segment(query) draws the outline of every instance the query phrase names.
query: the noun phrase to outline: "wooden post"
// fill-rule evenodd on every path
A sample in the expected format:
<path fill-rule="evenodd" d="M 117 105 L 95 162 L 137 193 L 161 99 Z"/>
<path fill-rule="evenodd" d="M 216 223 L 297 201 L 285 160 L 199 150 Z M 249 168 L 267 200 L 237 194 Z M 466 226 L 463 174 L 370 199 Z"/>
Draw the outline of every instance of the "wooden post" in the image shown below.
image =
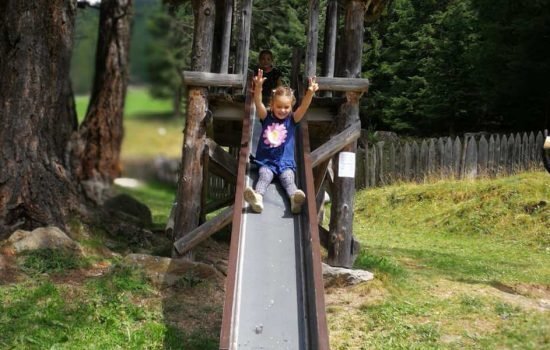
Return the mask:
<path fill-rule="evenodd" d="M 235 74 L 242 74 L 245 78 L 247 72 L 248 66 L 248 62 L 250 39 L 251 20 L 252 14 L 252 0 L 243 0 L 241 3 L 240 28 L 237 50 L 236 65 Z"/>
<path fill-rule="evenodd" d="M 338 173 L 334 182 L 335 189 L 332 200 L 330 226 L 330 239 L 328 253 L 328 263 L 333 266 L 339 266 L 351 268 L 358 253 L 358 245 L 353 236 L 353 218 L 355 187 L 355 178 L 341 177 Z M 361 73 L 365 4 L 362 0 L 347 0 L 346 7 L 344 44 L 346 48 L 345 66 L 346 78 L 360 78 Z M 338 129 L 340 130 L 353 123 L 359 121 L 359 101 L 362 93 L 350 92 L 346 93 L 347 102 L 341 107 L 338 117 Z M 356 140 L 342 151 L 355 153 L 357 145 Z M 334 169 L 338 170 L 339 156 L 333 158 Z"/>
<path fill-rule="evenodd" d="M 188 102 L 186 123 L 184 133 L 184 143 L 182 151 L 182 158 L 181 173 L 178 184 L 177 201 L 174 231 L 174 240 L 176 241 L 198 226 L 201 212 L 201 203 L 203 179 L 203 163 L 202 159 L 206 143 L 206 126 L 204 122 L 207 109 L 207 88 L 203 87 L 189 86 L 188 91 Z M 195 24 L 194 31 L 194 38 L 192 54 L 192 70 L 197 71 L 210 71 L 211 65 L 211 55 L 213 44 L 213 37 L 215 21 L 215 0 L 192 0 Z M 173 255 L 178 256 L 177 251 L 173 249 Z M 187 257 L 192 258 L 192 254 Z"/>
<path fill-rule="evenodd" d="M 322 69 L 322 76 L 327 77 L 334 77 L 334 72 L 336 49 L 337 24 L 338 22 L 338 0 L 329 0 L 327 5 L 325 26 L 324 49 L 323 48 L 324 53 Z M 328 97 L 332 96 L 332 92 L 327 91 L 323 94 Z"/>
<path fill-rule="evenodd" d="M 232 28 L 233 1 L 233 0 L 224 0 L 224 10 L 223 17 L 224 15 L 223 27 L 221 48 L 220 59 L 220 64 L 219 73 L 228 73 L 229 61 L 230 48 Z"/>
<path fill-rule="evenodd" d="M 319 8 L 319 0 L 309 0 L 309 22 L 307 47 L 305 67 L 305 77 L 311 77 L 316 75 L 316 68 L 318 45 L 318 30 Z"/>

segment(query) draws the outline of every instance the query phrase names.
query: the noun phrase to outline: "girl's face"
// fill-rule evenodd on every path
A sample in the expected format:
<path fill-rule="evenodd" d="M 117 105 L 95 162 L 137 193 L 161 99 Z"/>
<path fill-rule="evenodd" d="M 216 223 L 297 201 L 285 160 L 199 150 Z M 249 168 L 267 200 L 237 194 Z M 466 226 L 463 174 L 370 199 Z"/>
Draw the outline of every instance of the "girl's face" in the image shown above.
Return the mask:
<path fill-rule="evenodd" d="M 277 96 L 272 99 L 271 105 L 271 109 L 275 117 L 281 120 L 283 120 L 288 117 L 288 116 L 292 110 L 292 98 L 287 96 Z"/>

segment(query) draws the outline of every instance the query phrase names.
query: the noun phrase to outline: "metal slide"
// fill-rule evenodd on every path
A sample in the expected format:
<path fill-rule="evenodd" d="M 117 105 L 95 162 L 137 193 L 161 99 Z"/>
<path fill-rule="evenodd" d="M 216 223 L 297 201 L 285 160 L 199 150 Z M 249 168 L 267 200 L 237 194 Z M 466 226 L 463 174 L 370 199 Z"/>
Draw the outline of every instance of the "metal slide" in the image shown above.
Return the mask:
<path fill-rule="evenodd" d="M 328 339 L 324 309 L 324 300 L 319 251 L 316 214 L 311 168 L 308 175 L 303 161 L 308 157 L 298 157 L 297 183 L 306 193 L 308 201 L 300 215 L 291 215 L 289 199 L 279 182 L 272 183 L 264 196 L 264 211 L 260 214 L 254 213 L 242 199 L 243 187 L 254 185 L 257 175 L 257 169 L 241 159 L 236 197 L 226 296 L 220 344 L 220 349 L 328 349 Z M 247 107 L 248 120 L 243 122 L 243 144 L 240 156 L 248 158 L 250 154 L 254 155 L 261 128 L 249 95 Z M 301 129 L 297 134 L 298 154 L 305 152 L 299 135 L 304 134 Z"/>

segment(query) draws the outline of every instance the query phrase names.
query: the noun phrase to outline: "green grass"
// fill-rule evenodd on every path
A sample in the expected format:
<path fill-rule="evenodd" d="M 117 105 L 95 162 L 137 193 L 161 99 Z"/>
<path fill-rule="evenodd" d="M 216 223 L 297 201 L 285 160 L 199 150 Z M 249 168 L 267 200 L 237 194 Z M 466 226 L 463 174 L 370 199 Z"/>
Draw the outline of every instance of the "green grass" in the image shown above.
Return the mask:
<path fill-rule="evenodd" d="M 164 226 L 167 222 L 170 211 L 175 200 L 177 187 L 154 182 L 144 183 L 145 184 L 136 188 L 125 188 L 116 186 L 116 190 L 121 193 L 129 194 L 141 202 L 146 204 L 151 211 L 154 225 L 160 226 Z"/>
<path fill-rule="evenodd" d="M 75 253 L 68 251 L 56 249 L 40 249 L 27 252 L 21 255 L 19 265 L 24 271 L 30 274 L 55 273 L 63 272 L 67 270 L 76 269 L 80 267 L 85 267 L 89 264 L 84 260 L 80 259 Z"/>
<path fill-rule="evenodd" d="M 356 267 L 369 269 L 375 273 L 375 280 L 371 285 L 355 289 L 357 307 L 350 311 L 337 304 L 329 306 L 328 320 L 331 332 L 332 349 L 537 349 L 550 348 L 550 315 L 540 307 L 539 300 L 549 297 L 550 281 L 550 183 L 547 173 L 528 173 L 501 179 L 474 181 L 446 181 L 425 185 L 410 184 L 359 191 L 356 198 L 354 232 L 364 247 L 356 262 Z"/>
<path fill-rule="evenodd" d="M 550 349 L 550 312 L 543 310 L 541 300 L 549 299 L 550 281 L 550 183 L 548 174 L 532 172 L 500 179 L 471 181 L 444 181 L 423 185 L 408 184 L 359 191 L 356 197 L 353 232 L 363 246 L 355 266 L 375 272 L 375 280 L 355 287 L 327 289 L 327 317 L 329 325 L 331 349 Z M 17 283 L 0 285 L 0 348 L 13 349 L 217 349 L 222 301 L 205 300 L 206 291 L 218 288 L 192 274 L 183 276 L 173 297 L 163 299 L 162 292 L 151 285 L 140 271 L 120 264 L 117 258 L 110 258 L 113 265 L 107 273 L 97 277 L 81 277 L 80 283 L 64 283 L 51 277 L 49 271 L 59 275 L 74 273 L 74 267 L 87 266 L 75 256 L 65 257 L 49 252 L 41 252 L 24 262 L 29 277 Z M 174 199 L 176 189 L 152 183 L 133 189 L 117 189 L 135 197 L 151 208 L 155 224 L 164 225 Z M 190 330 L 177 324 L 186 320 L 201 320 L 201 325 Z"/>
<path fill-rule="evenodd" d="M 124 135 L 121 153 L 123 159 L 150 158 L 160 155 L 168 157 L 180 157 L 183 143 L 183 133 L 184 121 L 173 117 L 172 100 L 152 98 L 145 88 L 130 87 L 126 95 L 124 122 Z M 90 96 L 76 96 L 77 113 L 79 120 L 83 120 Z"/>
<path fill-rule="evenodd" d="M 139 272 L 124 266 L 116 265 L 111 272 L 99 278 L 90 280 L 81 286 L 55 284 L 50 281 L 42 279 L 29 280 L 24 283 L 0 287 L 0 348 L 5 349 L 180 349 L 200 350 L 217 348 L 217 340 L 201 332 L 187 333 L 165 324 L 161 303 L 151 287 Z"/>
<path fill-rule="evenodd" d="M 171 99 L 160 99 L 152 97 L 146 88 L 136 87 L 128 87 L 125 104 L 124 115 L 125 120 L 130 119 L 135 119 L 151 117 L 160 118 L 169 118 L 173 111 Z M 87 108 L 89 97 L 80 95 L 75 98 L 78 120 L 83 120 Z"/>

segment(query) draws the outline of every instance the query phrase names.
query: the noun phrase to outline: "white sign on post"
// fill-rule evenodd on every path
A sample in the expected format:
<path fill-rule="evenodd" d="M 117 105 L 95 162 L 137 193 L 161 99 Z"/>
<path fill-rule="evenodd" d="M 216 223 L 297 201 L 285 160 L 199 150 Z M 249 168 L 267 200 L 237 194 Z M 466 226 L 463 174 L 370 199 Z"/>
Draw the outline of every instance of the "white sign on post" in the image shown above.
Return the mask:
<path fill-rule="evenodd" d="M 355 153 L 351 152 L 339 152 L 338 169 L 338 177 L 342 177 L 355 178 Z"/>

